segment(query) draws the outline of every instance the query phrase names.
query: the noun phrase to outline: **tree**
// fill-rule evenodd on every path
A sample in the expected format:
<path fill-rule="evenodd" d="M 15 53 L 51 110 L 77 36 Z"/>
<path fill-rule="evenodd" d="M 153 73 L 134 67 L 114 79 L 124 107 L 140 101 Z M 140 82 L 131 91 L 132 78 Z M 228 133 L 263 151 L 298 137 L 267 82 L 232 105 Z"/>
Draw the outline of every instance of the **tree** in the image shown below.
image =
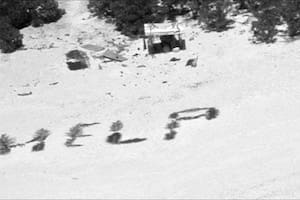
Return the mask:
<path fill-rule="evenodd" d="M 207 30 L 220 32 L 228 29 L 228 25 L 231 24 L 232 21 L 227 18 L 229 4 L 231 3 L 227 0 L 202 0 L 198 2 L 199 8 L 199 18 L 200 22 L 202 22 Z"/>
<path fill-rule="evenodd" d="M 162 4 L 164 9 L 164 11 L 169 20 L 175 20 L 176 16 L 181 15 L 183 15 L 187 13 L 192 8 L 188 9 L 185 7 L 183 7 L 191 1 L 187 0 L 162 0 Z"/>
<path fill-rule="evenodd" d="M 22 46 L 22 39 L 23 37 L 19 30 L 11 25 L 9 22 L 9 19 L 6 17 L 0 17 L 0 51 L 1 49 L 3 53 L 10 53 L 19 48 Z"/>
<path fill-rule="evenodd" d="M 40 26 L 46 23 L 55 22 L 64 14 L 64 10 L 58 8 L 58 3 L 54 0 L 0 0 L 0 21 L 1 19 L 0 28 L 0 48 L 3 52 L 7 53 L 12 52 L 18 48 L 22 46 L 22 36 L 18 30 L 33 24 L 33 26 Z"/>
<path fill-rule="evenodd" d="M 131 36 L 143 34 L 143 27 L 144 23 L 150 23 L 161 22 L 164 18 L 163 14 L 162 7 L 158 6 L 158 0 L 90 0 L 89 4 L 89 8 L 91 12 L 95 13 L 98 17 L 110 17 L 114 19 L 116 24 L 117 30 L 121 31 L 123 34 Z"/>
<path fill-rule="evenodd" d="M 249 10 L 257 20 L 252 23 L 252 28 L 251 28 L 253 32 L 255 40 L 259 42 L 269 43 L 276 42 L 275 37 L 278 32 L 276 28 L 277 25 L 281 24 L 281 10 L 282 6 L 281 4 L 281 0 L 276 1 L 270 0 L 247 0 L 247 3 Z"/>
<path fill-rule="evenodd" d="M 288 34 L 291 37 L 295 37 L 293 36 L 299 35 L 300 31 L 300 1 L 298 0 L 282 0 L 282 7 L 281 12 L 283 19 L 286 23 L 287 24 Z"/>

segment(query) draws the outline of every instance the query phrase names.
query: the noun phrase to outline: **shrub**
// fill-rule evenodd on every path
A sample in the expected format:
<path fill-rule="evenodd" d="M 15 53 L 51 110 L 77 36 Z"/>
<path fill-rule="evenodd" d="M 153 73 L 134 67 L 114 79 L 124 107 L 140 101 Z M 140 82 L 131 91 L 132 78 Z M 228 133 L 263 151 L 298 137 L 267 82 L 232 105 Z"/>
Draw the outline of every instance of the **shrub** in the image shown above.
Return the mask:
<path fill-rule="evenodd" d="M 162 0 L 162 2 L 165 14 L 166 14 L 169 20 L 175 20 L 176 18 L 176 16 L 183 15 L 189 12 L 192 9 L 185 6 L 188 2 L 188 0 Z"/>
<path fill-rule="evenodd" d="M 242 10 L 247 9 L 248 9 L 247 0 L 234 0 L 234 2 L 238 4 L 238 9 Z"/>
<path fill-rule="evenodd" d="M 253 32 L 255 40 L 258 42 L 270 43 L 275 42 L 275 37 L 278 32 L 277 28 L 275 27 L 281 23 L 280 9 L 283 7 L 279 4 L 281 0 L 276 1 L 270 0 L 248 0 L 249 9 L 257 20 L 252 23 L 252 28 L 251 28 Z"/>
<path fill-rule="evenodd" d="M 57 21 L 64 14 L 64 10 L 58 8 L 58 3 L 54 0 L 0 0 L 0 48 L 3 52 L 7 53 L 12 52 L 18 48 L 22 46 L 22 36 L 18 30 L 32 24 L 36 27 L 48 23 Z"/>
<path fill-rule="evenodd" d="M 300 1 L 298 0 L 282 0 L 282 7 L 281 11 L 283 19 L 286 23 L 288 28 L 288 35 L 291 37 L 295 37 L 293 36 L 299 35 L 300 31 Z"/>
<path fill-rule="evenodd" d="M 246 0 L 246 3 L 249 9 L 252 13 L 258 20 L 252 24 L 252 28 L 256 41 L 261 42 L 270 43 L 275 41 L 274 37 L 275 37 L 278 32 L 276 26 L 286 22 L 287 26 L 287 32 L 290 37 L 294 37 L 300 33 L 300 1 L 296 0 L 279 0 L 275 1 L 271 0 Z"/>
<path fill-rule="evenodd" d="M 150 23 L 161 22 L 164 18 L 162 12 L 161 7 L 158 6 L 158 0 L 134 0 L 136 1 L 128 0 L 90 0 L 88 6 L 91 12 L 95 13 L 98 17 L 110 17 L 114 19 L 118 31 L 120 31 L 126 35 L 132 36 L 136 35 L 143 34 L 143 27 L 144 23 Z"/>
<path fill-rule="evenodd" d="M 116 1 L 114 0 L 89 0 L 89 2 L 88 7 L 90 11 L 100 17 L 114 17 L 113 13 L 111 9 L 112 4 Z"/>
<path fill-rule="evenodd" d="M 3 53 L 9 53 L 14 51 L 22 46 L 22 39 L 23 37 L 19 30 L 12 26 L 9 22 L 8 18 L 4 17 L 0 17 L 0 49 L 1 49 Z"/>
<path fill-rule="evenodd" d="M 41 25 L 44 23 L 49 23 L 54 22 L 60 19 L 65 12 L 65 10 L 61 9 L 58 7 L 58 3 L 54 0 L 35 0 L 33 7 L 36 9 L 32 9 L 31 14 L 32 22 L 34 22 Z"/>
<path fill-rule="evenodd" d="M 202 3 L 199 8 L 199 14 L 200 12 L 199 21 L 203 23 L 205 28 L 210 31 L 215 31 L 219 32 L 227 30 L 229 28 L 228 25 L 231 24 L 232 20 L 227 19 L 227 8 L 229 5 L 227 1 L 221 0 L 203 0 Z"/>

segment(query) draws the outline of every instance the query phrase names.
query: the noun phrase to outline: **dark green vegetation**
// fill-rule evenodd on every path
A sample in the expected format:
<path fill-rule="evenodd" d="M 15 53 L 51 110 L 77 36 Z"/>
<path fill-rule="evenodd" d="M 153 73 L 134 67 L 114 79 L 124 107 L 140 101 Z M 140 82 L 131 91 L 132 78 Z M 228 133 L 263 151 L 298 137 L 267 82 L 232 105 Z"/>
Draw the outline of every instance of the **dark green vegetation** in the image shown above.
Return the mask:
<path fill-rule="evenodd" d="M 5 53 L 13 52 L 13 51 L 22 46 L 22 36 L 18 30 L 31 25 L 37 27 L 41 26 L 46 23 L 56 22 L 64 14 L 64 10 L 58 8 L 58 3 L 54 0 L 0 0 L 0 49 Z"/>
<path fill-rule="evenodd" d="M 215 31 L 219 32 L 227 30 L 234 21 L 228 18 L 230 12 L 240 14 L 240 11 L 251 13 L 256 19 L 251 25 L 255 42 L 259 42 L 270 43 L 275 42 L 275 36 L 279 33 L 278 25 L 286 25 L 285 33 L 291 38 L 300 34 L 300 0 L 199 0 L 89 0 L 89 8 L 91 12 L 100 17 L 103 17 L 115 23 L 118 30 L 124 34 L 133 37 L 143 34 L 143 23 L 151 23 L 162 22 L 167 19 L 171 20 L 175 20 L 177 16 L 189 13 L 188 17 L 198 20 L 204 29 L 208 31 Z M 42 26 L 43 24 L 57 21 L 64 14 L 64 10 L 60 9 L 56 0 L 0 0 L 0 50 L 5 53 L 13 52 L 22 46 L 22 36 L 19 30 L 30 25 L 37 27 Z"/>
<path fill-rule="evenodd" d="M 228 29 L 233 22 L 228 17 L 228 12 L 235 10 L 237 14 L 242 10 L 250 13 L 257 19 L 252 24 L 252 30 L 256 42 L 261 42 L 270 43 L 275 41 L 275 37 L 278 32 L 277 26 L 283 24 L 287 25 L 287 33 L 289 37 L 293 37 L 299 34 L 300 30 L 300 0 L 211 0 L 130 0 L 89 0 L 89 7 L 91 11 L 98 16 L 107 18 L 115 22 L 118 30 L 125 34 L 130 36 L 143 34 L 143 23 L 150 23 L 161 22 L 166 19 L 173 20 L 180 15 L 191 13 L 190 17 L 194 19 L 198 19 L 205 29 L 209 31 L 224 31 Z"/>
<path fill-rule="evenodd" d="M 131 35 L 131 36 L 135 35 L 142 34 L 143 30 L 143 24 L 150 22 L 162 22 L 163 18 L 161 7 L 158 4 L 158 0 L 90 0 L 89 7 L 92 12 L 96 14 L 100 17 L 107 17 L 115 20 L 116 25 L 118 30 L 127 35 Z"/>
<path fill-rule="evenodd" d="M 279 0 L 275 1 L 269 0 L 247 0 L 246 2 L 248 6 L 248 10 L 257 18 L 257 21 L 252 23 L 252 29 L 254 33 L 254 37 L 260 42 L 264 42 L 269 43 L 275 41 L 274 37 L 278 32 L 277 25 L 286 24 L 287 26 L 287 32 L 290 37 L 294 37 L 300 33 L 300 1 L 296 0 Z"/>

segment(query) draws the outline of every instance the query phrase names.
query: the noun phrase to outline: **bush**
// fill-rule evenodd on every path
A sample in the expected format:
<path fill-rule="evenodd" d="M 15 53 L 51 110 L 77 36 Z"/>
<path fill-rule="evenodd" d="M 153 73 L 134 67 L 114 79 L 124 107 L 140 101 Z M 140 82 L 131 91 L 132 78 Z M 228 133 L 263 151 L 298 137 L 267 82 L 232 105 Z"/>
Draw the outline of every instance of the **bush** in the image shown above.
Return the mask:
<path fill-rule="evenodd" d="M 257 21 L 253 22 L 252 25 L 252 29 L 255 39 L 260 42 L 270 43 L 275 42 L 275 37 L 278 32 L 276 28 L 276 26 L 280 24 L 280 17 L 277 9 L 275 8 L 272 8 L 264 10 L 262 12 L 258 12 L 254 15 L 257 19 Z"/>
<path fill-rule="evenodd" d="M 114 0 L 89 0 L 89 2 L 88 7 L 91 12 L 95 14 L 99 17 L 114 17 L 113 13 L 111 9 L 112 4 L 116 1 Z"/>
<path fill-rule="evenodd" d="M 3 53 L 9 53 L 14 51 L 22 46 L 22 39 L 23 37 L 19 30 L 14 27 L 10 24 L 8 19 L 5 17 L 0 18 L 0 51 L 1 49 Z"/>
<path fill-rule="evenodd" d="M 166 14 L 169 20 L 175 20 L 176 18 L 176 16 L 183 15 L 189 12 L 192 9 L 185 6 L 188 2 L 188 0 L 162 0 L 163 7 Z"/>
<path fill-rule="evenodd" d="M 39 24 L 41 25 L 44 23 L 49 23 L 54 22 L 60 19 L 65 12 L 63 9 L 58 8 L 58 3 L 54 0 L 38 0 L 40 1 L 35 0 L 36 2 L 34 7 L 37 7 L 31 11 L 32 24 L 33 23 Z"/>
<path fill-rule="evenodd" d="M 283 19 L 286 23 L 288 28 L 288 35 L 291 37 L 295 37 L 293 36 L 299 35 L 300 31 L 300 1 L 298 0 L 282 0 L 282 9 L 281 11 Z"/>
<path fill-rule="evenodd" d="M 233 0 L 235 1 L 233 2 L 238 4 L 238 9 L 242 10 L 247 9 L 248 9 L 247 0 Z"/>
<path fill-rule="evenodd" d="M 251 28 L 253 32 L 255 40 L 258 42 L 270 43 L 275 42 L 275 37 L 278 32 L 276 28 L 276 26 L 282 23 L 281 20 L 281 8 L 282 10 L 281 0 L 276 1 L 270 0 L 248 0 L 247 3 L 248 6 L 250 11 L 257 20 L 252 23 L 252 28 Z"/>
<path fill-rule="evenodd" d="M 18 29 L 23 28 L 29 25 L 34 21 L 40 20 L 41 24 L 54 22 L 61 18 L 64 13 L 64 10 L 58 8 L 58 3 L 54 0 L 29 0 L 31 1 L 25 0 L 0 0 L 0 11 L 4 11 L 0 14 L 3 16 L 6 16 L 11 20 L 11 24 Z"/>
<path fill-rule="evenodd" d="M 226 2 L 228 1 L 218 0 L 203 0 L 201 6 L 200 4 L 199 11 L 200 15 L 199 18 L 200 22 L 202 22 L 207 30 L 211 31 L 215 31 L 219 32 L 227 30 L 229 28 L 228 25 L 231 24 L 232 20 L 227 19 L 227 7 L 230 5 Z"/>
<path fill-rule="evenodd" d="M 3 52 L 7 53 L 12 52 L 18 48 L 22 46 L 22 36 L 18 30 L 32 24 L 35 27 L 43 25 L 44 23 L 48 23 L 57 21 L 64 14 L 64 10 L 58 8 L 58 3 L 54 0 L 0 0 L 0 48 Z"/>
<path fill-rule="evenodd" d="M 250 11 L 258 20 L 252 24 L 252 28 L 254 35 L 255 39 L 260 42 L 270 43 L 275 41 L 274 37 L 275 37 L 278 32 L 276 26 L 286 22 L 287 26 L 287 31 L 289 36 L 293 37 L 300 34 L 300 1 L 296 0 L 275 0 L 277 1 L 271 0 L 246 0 L 246 3 Z"/>
<path fill-rule="evenodd" d="M 164 18 L 163 15 L 162 10 L 160 6 L 158 6 L 158 0 L 134 0 L 136 1 L 128 0 L 90 0 L 88 8 L 89 7 L 90 11 L 100 17 L 110 17 L 114 19 L 118 31 L 120 31 L 126 35 L 132 36 L 136 35 L 143 34 L 143 27 L 144 23 L 149 23 L 162 22 Z"/>

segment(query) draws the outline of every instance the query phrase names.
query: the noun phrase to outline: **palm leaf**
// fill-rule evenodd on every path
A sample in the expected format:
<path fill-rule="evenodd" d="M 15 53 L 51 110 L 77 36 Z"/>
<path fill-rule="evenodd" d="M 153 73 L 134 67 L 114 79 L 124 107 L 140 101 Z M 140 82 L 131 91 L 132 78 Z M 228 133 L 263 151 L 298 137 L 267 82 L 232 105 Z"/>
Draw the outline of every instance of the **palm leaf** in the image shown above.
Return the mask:
<path fill-rule="evenodd" d="M 15 144 L 15 139 L 10 137 L 11 136 L 5 135 L 7 134 L 2 134 L 0 138 L 0 154 L 6 154 L 10 152 L 13 145 L 14 146 Z"/>

